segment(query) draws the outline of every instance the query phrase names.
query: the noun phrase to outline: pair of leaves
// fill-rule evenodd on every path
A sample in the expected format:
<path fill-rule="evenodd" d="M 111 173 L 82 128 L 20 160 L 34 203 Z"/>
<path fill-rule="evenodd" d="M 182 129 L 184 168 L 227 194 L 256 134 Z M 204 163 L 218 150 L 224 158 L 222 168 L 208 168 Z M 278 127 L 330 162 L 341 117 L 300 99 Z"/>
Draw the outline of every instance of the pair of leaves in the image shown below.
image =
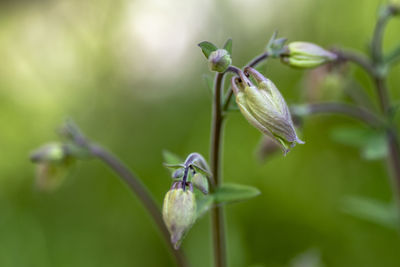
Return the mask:
<path fill-rule="evenodd" d="M 356 147 L 360 149 L 362 157 L 368 160 L 374 160 L 384 158 L 387 154 L 387 148 L 386 139 L 384 131 L 374 129 L 357 127 L 340 127 L 332 130 L 331 134 L 331 138 L 335 141 L 342 144 Z"/>
<path fill-rule="evenodd" d="M 206 58 L 208 59 L 211 53 L 219 49 L 212 43 L 207 41 L 204 41 L 198 44 Z M 232 40 L 230 37 L 225 43 L 223 47 L 229 54 L 230 55 L 232 55 Z"/>

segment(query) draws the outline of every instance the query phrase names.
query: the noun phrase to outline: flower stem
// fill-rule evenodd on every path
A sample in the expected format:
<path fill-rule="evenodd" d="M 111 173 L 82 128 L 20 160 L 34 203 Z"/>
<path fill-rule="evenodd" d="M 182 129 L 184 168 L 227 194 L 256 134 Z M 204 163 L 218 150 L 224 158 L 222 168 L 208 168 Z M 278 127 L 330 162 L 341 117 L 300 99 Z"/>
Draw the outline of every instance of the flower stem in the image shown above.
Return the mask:
<path fill-rule="evenodd" d="M 223 88 L 224 73 L 217 73 L 215 78 L 214 89 L 214 93 L 212 113 L 211 145 L 210 152 L 210 158 L 211 170 L 214 182 L 214 190 L 220 186 L 222 182 L 221 167 L 221 155 L 223 124 L 223 119 L 221 105 L 221 99 Z M 225 225 L 223 207 L 215 205 L 211 212 L 212 235 L 213 239 L 214 261 L 214 267 L 227 267 L 226 250 Z"/>
<path fill-rule="evenodd" d="M 353 118 L 358 119 L 373 127 L 382 127 L 385 123 L 385 121 L 377 115 L 371 111 L 365 108 L 353 105 L 343 103 L 331 102 L 325 103 L 315 103 L 306 105 L 307 112 L 310 114 L 331 113 L 343 114 Z"/>
<path fill-rule="evenodd" d="M 151 216 L 162 234 L 171 252 L 175 258 L 176 262 L 178 266 L 185 267 L 189 266 L 186 258 L 181 250 L 175 250 L 172 245 L 170 241 L 170 235 L 163 221 L 161 213 L 156 203 L 148 191 L 138 178 L 134 176 L 130 170 L 117 158 L 99 145 L 90 144 L 88 147 L 91 153 L 100 160 L 111 168 L 128 186 L 135 194 L 140 200 Z"/>
<path fill-rule="evenodd" d="M 172 255 L 174 256 L 177 266 L 182 267 L 186 267 L 190 266 L 182 250 L 175 250 L 170 240 L 170 234 L 163 221 L 161 212 L 151 194 L 136 176 L 130 171 L 128 167 L 121 162 L 118 158 L 99 145 L 93 144 L 84 136 L 78 127 L 69 119 L 65 124 L 60 133 L 71 140 L 80 147 L 87 150 L 92 155 L 100 160 L 113 170 L 122 181 L 126 183 L 133 193 L 137 196 L 151 216 L 166 242 L 167 245 Z"/>
<path fill-rule="evenodd" d="M 389 123 L 386 129 L 386 138 L 388 149 L 388 164 L 391 169 L 391 173 L 393 186 L 394 198 L 397 203 L 398 208 L 400 209 L 400 150 L 398 132 L 390 117 L 391 116 L 390 111 L 391 107 L 390 98 L 386 84 L 386 74 L 383 74 L 378 71 L 375 71 L 374 75 L 371 75 L 374 80 L 382 112 L 386 117 Z M 372 63 L 373 67 L 377 69 L 381 68 L 384 63 L 383 58 L 382 44 L 385 27 L 392 16 L 398 12 L 389 5 L 382 9 L 374 30 L 374 34 L 371 43 L 371 47 Z"/>

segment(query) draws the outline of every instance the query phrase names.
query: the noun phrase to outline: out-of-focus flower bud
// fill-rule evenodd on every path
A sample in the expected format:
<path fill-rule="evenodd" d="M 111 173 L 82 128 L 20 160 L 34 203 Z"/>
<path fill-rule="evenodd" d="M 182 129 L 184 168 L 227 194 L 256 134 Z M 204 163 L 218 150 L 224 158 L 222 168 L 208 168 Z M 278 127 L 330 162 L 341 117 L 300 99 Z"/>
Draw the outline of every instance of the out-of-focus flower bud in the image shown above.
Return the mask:
<path fill-rule="evenodd" d="M 196 200 L 194 195 L 193 190 L 192 184 L 189 183 L 184 190 L 183 186 L 183 182 L 179 181 L 174 183 L 172 187 L 167 193 L 164 199 L 162 212 L 164 221 L 170 233 L 171 237 L 171 241 L 175 248 L 178 249 L 183 239 L 196 220 Z"/>
<path fill-rule="evenodd" d="M 36 163 L 37 162 L 57 162 L 62 161 L 65 156 L 65 149 L 62 144 L 58 143 L 51 143 L 43 146 L 34 151 L 31 155 L 31 161 Z"/>
<path fill-rule="evenodd" d="M 31 157 L 32 162 L 37 163 L 36 170 L 36 178 L 35 182 L 38 189 L 44 191 L 52 191 L 58 188 L 63 182 L 67 176 L 69 172 L 71 166 L 74 162 L 74 159 L 66 153 L 66 149 L 62 144 L 56 143 L 51 143 L 44 146 L 34 151 Z"/>
<path fill-rule="evenodd" d="M 197 173 L 193 176 L 192 180 L 192 184 L 202 192 L 202 193 L 207 194 L 208 194 L 209 186 L 207 178 L 203 175 L 199 173 Z"/>
<path fill-rule="evenodd" d="M 212 52 L 208 58 L 209 66 L 209 67 L 211 71 L 222 72 L 226 71 L 229 66 L 230 66 L 232 62 L 231 57 L 228 51 L 224 49 L 219 49 L 217 50 Z"/>
<path fill-rule="evenodd" d="M 337 55 L 336 54 L 326 50 L 315 44 L 306 42 L 291 42 L 287 47 L 287 52 L 281 56 L 282 61 L 292 67 L 299 68 L 313 68 L 329 62 L 333 61 L 337 59 Z"/>
<path fill-rule="evenodd" d="M 284 99 L 274 84 L 253 68 L 247 67 L 244 72 L 252 76 L 257 83 L 256 86 L 248 79 L 244 73 L 240 72 L 240 80 L 237 76 L 232 79 L 232 87 L 236 97 L 236 101 L 241 112 L 249 122 L 263 133 L 277 142 L 282 148 L 285 154 L 297 143 L 301 144 L 305 143 L 297 137 L 289 110 Z"/>

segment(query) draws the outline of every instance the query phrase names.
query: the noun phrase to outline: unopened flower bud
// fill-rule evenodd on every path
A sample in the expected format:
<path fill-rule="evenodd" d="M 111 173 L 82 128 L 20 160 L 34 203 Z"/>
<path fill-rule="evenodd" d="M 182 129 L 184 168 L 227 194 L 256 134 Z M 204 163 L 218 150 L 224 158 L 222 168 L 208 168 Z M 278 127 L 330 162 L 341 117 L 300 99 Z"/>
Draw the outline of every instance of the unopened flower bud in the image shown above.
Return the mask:
<path fill-rule="evenodd" d="M 212 52 L 209 57 L 208 59 L 209 65 L 210 70 L 218 72 L 222 72 L 226 71 L 229 66 L 230 66 L 232 62 L 231 57 L 227 50 L 223 49 L 219 49 L 217 50 Z"/>
<path fill-rule="evenodd" d="M 65 150 L 62 144 L 58 143 L 51 143 L 43 146 L 34 151 L 31 155 L 31 158 L 32 162 L 53 162 L 62 161 L 65 157 L 66 155 Z"/>
<path fill-rule="evenodd" d="M 175 248 L 178 249 L 183 239 L 196 220 L 196 201 L 192 185 L 190 184 L 183 189 L 183 183 L 180 181 L 174 183 L 172 187 L 167 193 L 164 199 L 162 212 L 164 221 L 170 233 L 171 237 L 171 241 Z"/>
<path fill-rule="evenodd" d="M 283 62 L 287 64 L 292 67 L 301 68 L 313 68 L 329 62 L 333 61 L 337 59 L 337 55 L 336 54 L 326 50 L 315 44 L 306 42 L 291 42 L 287 47 L 287 53 L 283 54 L 281 58 Z"/>
<path fill-rule="evenodd" d="M 241 112 L 248 121 L 255 127 L 278 143 L 282 148 L 285 154 L 289 151 L 290 147 L 293 147 L 296 143 L 303 144 L 304 142 L 299 139 L 295 131 L 293 123 L 287 104 L 277 88 L 272 82 L 254 69 L 252 68 L 246 68 L 245 72 L 252 76 L 257 83 L 256 87 L 242 72 L 240 76 L 240 82 L 236 76 L 232 80 L 232 87 L 236 97 L 236 101 Z"/>
<path fill-rule="evenodd" d="M 69 172 L 71 166 L 74 162 L 74 159 L 66 153 L 66 149 L 62 144 L 56 143 L 51 143 L 44 146 L 34 151 L 31 157 L 32 162 L 37 163 L 36 170 L 36 178 L 35 182 L 38 189 L 44 191 L 52 191 L 58 188 L 63 182 L 67 176 Z"/>

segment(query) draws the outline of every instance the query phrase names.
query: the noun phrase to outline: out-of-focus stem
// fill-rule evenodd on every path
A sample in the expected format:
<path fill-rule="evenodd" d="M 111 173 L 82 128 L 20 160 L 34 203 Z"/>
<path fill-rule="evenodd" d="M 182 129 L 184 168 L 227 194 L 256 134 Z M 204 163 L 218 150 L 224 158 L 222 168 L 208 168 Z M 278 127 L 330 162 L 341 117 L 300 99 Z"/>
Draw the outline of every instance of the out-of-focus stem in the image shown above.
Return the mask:
<path fill-rule="evenodd" d="M 373 127 L 382 127 L 385 122 L 379 116 L 365 108 L 353 105 L 346 104 L 342 103 L 337 103 L 330 102 L 326 103 L 315 103 L 306 105 L 305 107 L 308 114 L 332 113 L 336 113 L 346 115 L 360 120 Z"/>
<path fill-rule="evenodd" d="M 151 216 L 155 223 L 159 229 L 176 261 L 177 265 L 183 267 L 189 266 L 186 258 L 181 250 L 175 250 L 170 241 L 170 235 L 163 221 L 161 213 L 156 203 L 148 191 L 138 178 L 134 176 L 130 170 L 116 157 L 110 153 L 100 146 L 91 144 L 88 147 L 91 153 L 112 169 L 116 173 L 118 177 L 122 179 L 134 193 L 137 196 Z"/>

